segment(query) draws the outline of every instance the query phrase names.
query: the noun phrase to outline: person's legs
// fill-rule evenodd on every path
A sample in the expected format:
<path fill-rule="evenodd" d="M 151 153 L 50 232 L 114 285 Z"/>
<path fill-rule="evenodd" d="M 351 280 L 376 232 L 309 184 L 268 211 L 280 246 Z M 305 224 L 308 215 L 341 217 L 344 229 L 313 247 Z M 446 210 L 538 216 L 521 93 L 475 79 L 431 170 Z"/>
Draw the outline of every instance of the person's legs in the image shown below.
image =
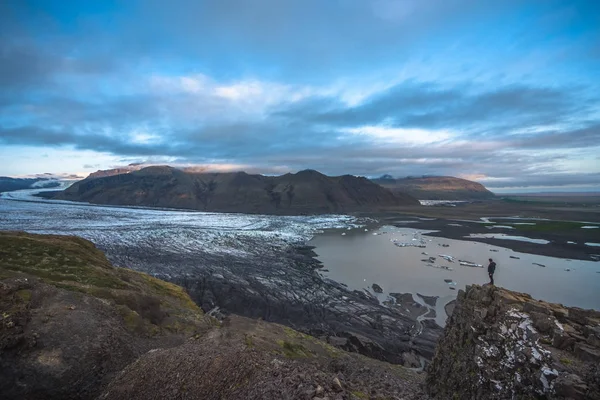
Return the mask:
<path fill-rule="evenodd" d="M 493 273 L 489 273 L 490 280 L 490 284 L 493 285 L 494 285 Z"/>

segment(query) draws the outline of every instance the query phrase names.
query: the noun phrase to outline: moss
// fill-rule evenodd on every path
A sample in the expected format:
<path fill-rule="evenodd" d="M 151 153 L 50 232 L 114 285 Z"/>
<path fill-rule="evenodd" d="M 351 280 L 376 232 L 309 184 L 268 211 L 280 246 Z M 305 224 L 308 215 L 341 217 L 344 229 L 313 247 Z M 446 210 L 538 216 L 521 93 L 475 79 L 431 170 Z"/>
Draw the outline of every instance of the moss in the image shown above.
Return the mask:
<path fill-rule="evenodd" d="M 23 290 L 19 290 L 16 292 L 16 296 L 21 300 L 27 303 L 31 301 L 32 293 L 32 291 L 27 289 L 21 289 Z"/>
<path fill-rule="evenodd" d="M 551 345 L 552 344 L 552 340 L 550 338 L 546 337 L 542 337 L 538 340 L 542 343 L 547 345 Z"/>
<path fill-rule="evenodd" d="M 253 339 L 251 335 L 245 334 L 245 343 L 247 348 L 253 348 L 255 347 Z"/>
<path fill-rule="evenodd" d="M 570 365 L 574 362 L 572 360 L 565 358 L 560 358 L 560 362 L 565 365 Z"/>
<path fill-rule="evenodd" d="M 118 306 L 118 311 L 122 316 L 128 329 L 154 334 L 162 330 L 179 333 L 192 334 L 198 330 L 200 326 L 219 325 L 215 320 L 204 316 L 203 312 L 192 300 L 183 288 L 137 271 L 113 267 L 100 250 L 87 240 L 75 237 L 52 235 L 36 235 L 17 232 L 0 232 L 0 276 L 31 276 L 55 287 L 73 292 L 78 296 L 86 295 L 107 300 Z M 29 301 L 29 297 L 25 293 L 21 296 L 24 301 Z"/>
<path fill-rule="evenodd" d="M 312 357 L 312 355 L 303 345 L 283 340 L 278 340 L 277 342 L 279 346 L 283 349 L 283 354 L 288 358 L 305 358 Z"/>
<path fill-rule="evenodd" d="M 130 309 L 127 306 L 121 305 L 117 307 L 117 311 L 118 310 L 125 323 L 126 328 L 133 332 L 138 333 L 143 333 L 146 331 L 144 321 L 138 313 Z"/>
<path fill-rule="evenodd" d="M 351 393 L 354 397 L 362 399 L 368 399 L 369 397 L 366 393 L 359 391 L 351 391 Z"/>
<path fill-rule="evenodd" d="M 291 338 L 309 341 L 310 342 L 323 348 L 329 357 L 336 358 L 340 356 L 341 352 L 339 349 L 329 344 L 317 339 L 314 337 L 297 331 L 291 328 L 283 326 L 283 329 L 287 336 Z"/>
<path fill-rule="evenodd" d="M 0 269 L 0 280 L 7 279 L 13 277 L 14 277 L 15 274 L 11 271 L 5 270 Z"/>
<path fill-rule="evenodd" d="M 77 238 L 46 235 L 28 235 L 10 232 L 0 233 L 0 269 L 20 272 L 35 276 L 48 283 L 70 281 L 102 287 L 119 288 L 126 288 L 126 284 L 113 274 L 113 268 L 103 254 L 89 243 Z"/>
<path fill-rule="evenodd" d="M 536 221 L 535 225 L 512 225 L 518 230 L 524 231 L 539 232 L 551 232 L 549 231 L 557 232 L 555 231 L 561 232 L 573 230 L 579 231 L 581 227 L 589 224 L 582 223 L 578 222 L 562 221 Z"/>
<path fill-rule="evenodd" d="M 181 287 L 172 283 L 160 280 L 147 274 L 131 270 L 127 270 L 128 273 L 137 274 L 149 287 L 153 289 L 154 293 L 160 296 L 164 296 L 176 299 L 179 301 L 181 306 L 198 313 L 202 314 L 202 310 L 198 306 L 189 296 L 187 292 Z"/>
<path fill-rule="evenodd" d="M 401 365 L 397 364 L 390 364 L 389 366 L 393 371 L 397 372 L 398 376 L 408 379 L 412 377 L 411 371 L 410 371 L 405 367 Z"/>

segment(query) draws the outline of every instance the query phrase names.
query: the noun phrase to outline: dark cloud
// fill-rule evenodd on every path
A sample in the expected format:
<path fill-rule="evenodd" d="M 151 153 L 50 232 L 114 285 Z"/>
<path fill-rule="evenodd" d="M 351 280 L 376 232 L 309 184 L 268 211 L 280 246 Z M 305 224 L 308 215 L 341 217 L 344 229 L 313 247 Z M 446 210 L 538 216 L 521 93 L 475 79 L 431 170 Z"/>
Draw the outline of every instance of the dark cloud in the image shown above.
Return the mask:
<path fill-rule="evenodd" d="M 544 132 L 535 134 L 519 135 L 514 138 L 511 146 L 515 148 L 529 149 L 533 148 L 556 149 L 584 148 L 600 144 L 600 122 L 594 122 L 588 126 L 578 129 Z"/>
<path fill-rule="evenodd" d="M 337 126 L 375 125 L 383 123 L 392 127 L 411 127 L 441 129 L 449 127 L 456 129 L 475 129 L 478 133 L 493 128 L 497 129 L 543 123 L 551 124 L 578 114 L 583 114 L 598 104 L 598 97 L 587 103 L 588 96 L 578 88 L 543 88 L 512 85 L 491 90 L 478 92 L 470 85 L 460 85 L 447 89 L 431 83 L 404 82 L 376 95 L 353 107 L 347 107 L 335 98 L 318 97 L 306 100 L 299 104 L 292 104 L 276 113 L 287 118 Z"/>
<path fill-rule="evenodd" d="M 542 174 L 518 176 L 513 177 L 504 181 L 493 183 L 495 182 L 486 183 L 486 186 L 491 190 L 510 188 L 514 188 L 549 187 L 594 187 L 596 190 L 600 189 L 600 173 L 555 173 L 553 174 Z"/>

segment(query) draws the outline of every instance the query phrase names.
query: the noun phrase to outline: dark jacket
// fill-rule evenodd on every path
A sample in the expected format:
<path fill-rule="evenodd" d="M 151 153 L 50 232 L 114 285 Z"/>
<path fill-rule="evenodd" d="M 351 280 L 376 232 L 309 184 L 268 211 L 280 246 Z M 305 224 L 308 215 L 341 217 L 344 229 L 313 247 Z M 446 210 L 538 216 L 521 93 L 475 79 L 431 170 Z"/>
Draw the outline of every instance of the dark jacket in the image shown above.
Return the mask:
<path fill-rule="evenodd" d="M 492 262 L 489 263 L 488 268 L 488 273 L 493 274 L 495 271 L 496 267 L 496 263 L 492 261 Z"/>

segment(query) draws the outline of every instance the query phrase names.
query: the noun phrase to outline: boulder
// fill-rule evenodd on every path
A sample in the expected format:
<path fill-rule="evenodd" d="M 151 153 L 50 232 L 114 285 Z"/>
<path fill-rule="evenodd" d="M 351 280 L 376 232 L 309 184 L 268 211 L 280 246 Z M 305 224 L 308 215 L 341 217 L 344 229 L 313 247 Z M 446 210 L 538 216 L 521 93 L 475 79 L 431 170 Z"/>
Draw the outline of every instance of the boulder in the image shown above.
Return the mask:
<path fill-rule="evenodd" d="M 555 389 L 556 395 L 566 399 L 579 400 L 583 400 L 587 399 L 586 394 L 588 390 L 588 387 L 582 379 L 578 375 L 572 374 L 565 374 L 556 379 L 555 385 Z"/>
<path fill-rule="evenodd" d="M 473 285 L 458 293 L 455 308 L 449 319 L 432 361 L 427 370 L 426 388 L 433 399 L 455 399 L 476 400 L 536 398 L 553 399 L 600 399 L 600 378 L 598 368 L 600 364 L 600 348 L 596 346 L 596 325 L 583 325 L 595 317 L 595 311 L 568 308 L 532 299 L 529 295 L 509 291 L 498 287 Z M 562 323 L 557 317 L 563 318 Z"/>
<path fill-rule="evenodd" d="M 592 347 L 586 344 L 580 343 L 576 343 L 574 349 L 575 355 L 584 361 L 600 362 L 600 349 Z"/>

